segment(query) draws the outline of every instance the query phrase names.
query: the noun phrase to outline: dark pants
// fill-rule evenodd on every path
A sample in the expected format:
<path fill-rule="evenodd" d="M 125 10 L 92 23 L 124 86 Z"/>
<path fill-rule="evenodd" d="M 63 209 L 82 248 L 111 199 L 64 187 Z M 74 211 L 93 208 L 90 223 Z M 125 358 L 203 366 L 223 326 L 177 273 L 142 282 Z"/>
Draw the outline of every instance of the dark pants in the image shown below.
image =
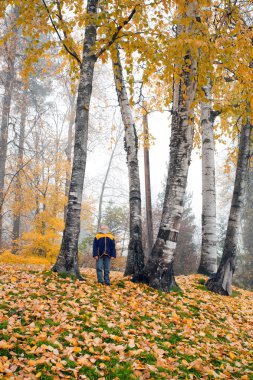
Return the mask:
<path fill-rule="evenodd" d="M 110 264 L 111 258 L 108 256 L 103 256 L 96 260 L 96 266 L 97 278 L 99 283 L 105 283 L 109 285 L 110 285 L 110 280 L 109 276 L 110 272 Z"/>

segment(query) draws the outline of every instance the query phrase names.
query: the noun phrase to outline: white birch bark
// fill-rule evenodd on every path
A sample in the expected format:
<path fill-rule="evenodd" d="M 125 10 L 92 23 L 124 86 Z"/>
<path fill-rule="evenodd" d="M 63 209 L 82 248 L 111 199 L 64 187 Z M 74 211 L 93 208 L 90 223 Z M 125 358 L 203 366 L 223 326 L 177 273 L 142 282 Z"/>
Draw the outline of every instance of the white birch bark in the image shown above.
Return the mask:
<path fill-rule="evenodd" d="M 169 164 L 167 182 L 161 223 L 156 241 L 150 257 L 145 268 L 145 278 L 148 284 L 155 288 L 168 292 L 176 284 L 173 272 L 173 263 L 183 209 L 183 203 L 186 187 L 192 149 L 194 128 L 193 129 L 192 105 L 196 92 L 196 85 L 197 63 L 190 50 L 185 54 L 180 81 L 174 83 L 170 150 Z M 196 21 L 197 17 L 197 2 L 193 1 L 187 4 L 186 14 L 192 21 L 187 26 L 179 25 L 178 34 L 183 33 L 193 34 L 193 25 Z"/>
<path fill-rule="evenodd" d="M 56 262 L 52 269 L 53 271 L 73 274 L 80 279 L 82 279 L 79 268 L 78 261 L 78 241 L 80 230 L 80 217 L 84 178 L 85 174 L 87 151 L 89 113 L 89 111 L 92 88 L 93 75 L 95 63 L 97 58 L 94 53 L 94 46 L 96 41 L 97 29 L 96 25 L 91 22 L 86 26 L 83 52 L 83 56 L 80 73 L 80 80 L 79 84 L 76 110 L 74 151 L 73 162 L 69 193 L 65 226 L 60 252 Z M 88 0 L 87 5 L 87 13 L 94 16 L 97 12 L 98 0 Z"/>
<path fill-rule="evenodd" d="M 207 288 L 212 291 L 224 295 L 232 295 L 232 280 L 235 268 L 235 262 L 237 250 L 238 236 L 240 228 L 240 224 L 246 183 L 246 177 L 248 166 L 248 162 L 250 154 L 250 144 L 252 127 L 249 121 L 244 125 L 242 126 L 240 138 L 238 157 L 235 180 L 232 200 L 225 241 L 222 258 L 217 272 L 215 276 L 207 281 Z"/>
<path fill-rule="evenodd" d="M 215 159 L 214 155 L 215 151 L 213 127 L 216 114 L 212 109 L 211 98 L 211 90 L 212 88 L 210 79 L 208 78 L 207 86 L 202 87 L 205 93 L 206 101 L 201 103 L 201 118 L 202 140 L 202 239 L 201 260 L 198 272 L 207 275 L 211 275 L 217 272 L 217 244 L 216 221 L 216 201 L 215 178 Z"/>
<path fill-rule="evenodd" d="M 127 155 L 127 160 L 129 179 L 129 197 L 130 219 L 130 236 L 129 240 L 127 264 L 126 263 L 125 275 L 132 275 L 134 281 L 138 281 L 142 278 L 142 274 L 144 266 L 144 254 L 142 246 L 142 227 L 141 204 L 141 197 L 139 171 L 138 156 L 138 140 L 134 122 L 123 77 L 123 72 L 120 57 L 119 50 L 118 47 L 112 55 L 114 79 L 123 123 L 125 130 L 125 148 Z"/>

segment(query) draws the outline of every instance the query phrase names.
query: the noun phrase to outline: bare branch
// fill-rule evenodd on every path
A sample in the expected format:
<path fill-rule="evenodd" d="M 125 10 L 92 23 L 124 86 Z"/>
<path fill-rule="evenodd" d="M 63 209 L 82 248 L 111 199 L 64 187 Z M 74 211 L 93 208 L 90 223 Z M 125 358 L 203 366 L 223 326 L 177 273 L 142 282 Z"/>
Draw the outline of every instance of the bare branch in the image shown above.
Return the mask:
<path fill-rule="evenodd" d="M 75 58 L 79 65 L 80 67 L 82 63 L 82 62 L 78 55 L 71 46 L 69 49 L 67 45 L 66 45 L 59 32 L 54 22 L 50 13 L 50 11 L 45 1 L 46 0 L 42 0 L 42 1 L 47 12 L 52 25 L 59 39 L 63 45 L 66 51 L 74 58 Z M 65 33 L 67 32 L 64 32 L 64 35 L 66 39 Z"/>

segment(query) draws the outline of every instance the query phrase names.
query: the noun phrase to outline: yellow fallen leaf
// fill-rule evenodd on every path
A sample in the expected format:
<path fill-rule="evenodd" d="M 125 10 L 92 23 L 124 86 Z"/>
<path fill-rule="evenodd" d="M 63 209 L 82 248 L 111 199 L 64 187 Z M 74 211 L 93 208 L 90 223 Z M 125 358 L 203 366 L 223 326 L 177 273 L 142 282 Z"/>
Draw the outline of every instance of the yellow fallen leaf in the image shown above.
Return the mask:
<path fill-rule="evenodd" d="M 40 378 L 42 374 L 43 373 L 39 372 L 36 374 L 36 378 Z"/>
<path fill-rule="evenodd" d="M 76 353 L 80 353 L 81 352 L 81 348 L 79 347 L 74 347 L 74 352 Z"/>
<path fill-rule="evenodd" d="M 232 360 L 234 360 L 236 356 L 235 355 L 233 352 L 229 352 L 229 355 Z"/>
<path fill-rule="evenodd" d="M 92 367 L 92 363 L 85 357 L 80 357 L 77 359 L 77 363 L 83 366 Z"/>

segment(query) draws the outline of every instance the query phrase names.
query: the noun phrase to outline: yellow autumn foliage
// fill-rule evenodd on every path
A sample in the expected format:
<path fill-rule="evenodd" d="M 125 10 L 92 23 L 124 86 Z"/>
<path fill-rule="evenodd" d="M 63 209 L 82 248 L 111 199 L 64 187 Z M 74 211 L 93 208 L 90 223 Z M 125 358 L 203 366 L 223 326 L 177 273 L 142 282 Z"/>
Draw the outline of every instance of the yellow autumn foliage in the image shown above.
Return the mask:
<path fill-rule="evenodd" d="M 24 255 L 26 254 L 19 255 L 21 254 L 17 255 L 12 254 L 8 249 L 1 254 L 0 255 L 0 263 L 3 264 L 23 264 L 27 265 L 32 264 L 49 266 L 51 263 L 48 257 L 40 257 L 33 255 Z"/>

